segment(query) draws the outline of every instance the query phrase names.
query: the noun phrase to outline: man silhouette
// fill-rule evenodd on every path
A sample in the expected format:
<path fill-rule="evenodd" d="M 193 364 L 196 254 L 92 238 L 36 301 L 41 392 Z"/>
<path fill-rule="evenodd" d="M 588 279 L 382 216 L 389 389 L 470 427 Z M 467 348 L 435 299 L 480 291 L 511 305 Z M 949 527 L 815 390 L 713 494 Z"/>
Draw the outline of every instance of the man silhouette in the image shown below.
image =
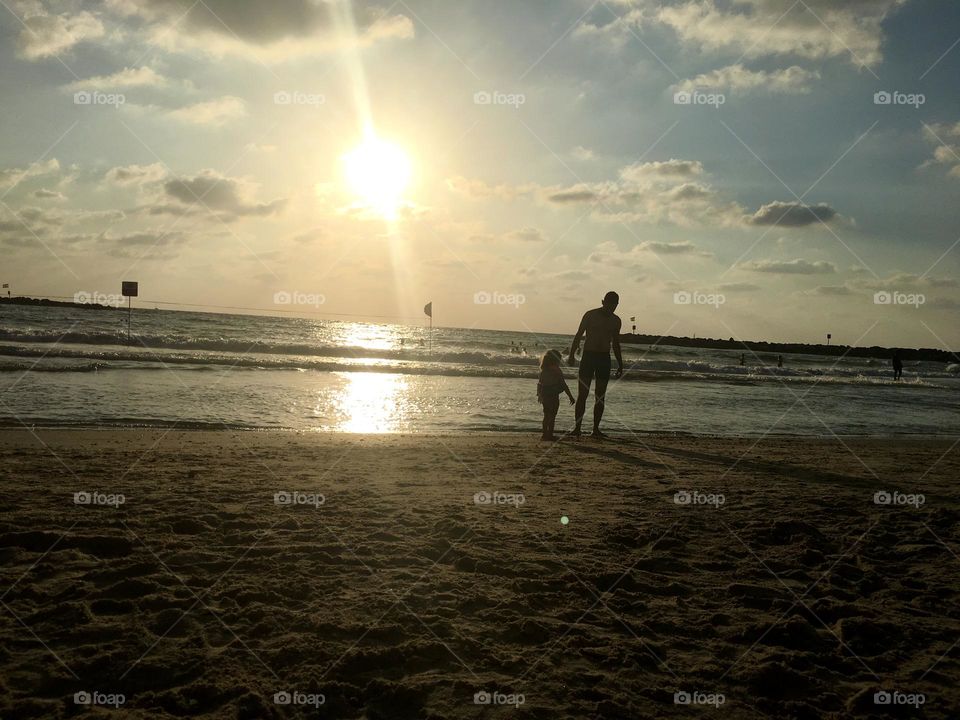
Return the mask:
<path fill-rule="evenodd" d="M 572 343 L 568 360 L 570 365 L 576 365 L 576 354 L 582 338 L 586 335 L 583 352 L 578 373 L 578 392 L 575 411 L 576 422 L 574 436 L 579 437 L 581 433 L 581 425 L 592 380 L 596 380 L 593 429 L 592 436 L 596 438 L 606 437 L 599 428 L 604 409 L 606 388 L 610 377 L 611 366 L 610 351 L 612 345 L 618 364 L 615 377 L 620 378 L 624 370 L 619 339 L 621 320 L 614 312 L 620 302 L 617 292 L 611 291 L 604 296 L 601 307 L 587 311 L 584 315 Z"/>

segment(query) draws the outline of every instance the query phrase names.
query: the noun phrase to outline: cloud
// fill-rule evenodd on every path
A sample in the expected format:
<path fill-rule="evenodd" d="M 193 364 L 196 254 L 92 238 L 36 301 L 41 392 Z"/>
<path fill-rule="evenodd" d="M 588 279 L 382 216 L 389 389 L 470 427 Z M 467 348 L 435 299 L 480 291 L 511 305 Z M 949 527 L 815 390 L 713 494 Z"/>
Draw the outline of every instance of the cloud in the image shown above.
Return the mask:
<path fill-rule="evenodd" d="M 225 96 L 220 98 L 184 107 L 167 113 L 167 117 L 182 122 L 195 125 L 219 127 L 232 120 L 246 115 L 245 104 L 242 99 L 231 96 Z"/>
<path fill-rule="evenodd" d="M 233 54 L 247 56 L 253 55 L 260 60 L 275 61 L 332 51 L 348 45 L 363 46 L 391 38 L 406 39 L 414 36 L 414 24 L 403 14 L 388 15 L 384 7 L 372 2 L 331 3 L 314 0 L 272 0 L 268 3 L 231 0 L 208 0 L 198 3 L 191 0 L 106 0 L 108 7 L 121 16 L 136 17 L 147 22 L 150 41 L 169 50 L 206 52 L 214 55 Z M 176 32 L 168 31 L 175 24 Z"/>
<path fill-rule="evenodd" d="M 177 203 L 171 209 L 175 212 L 178 207 L 185 212 L 193 205 L 221 213 L 221 219 L 229 220 L 244 216 L 269 216 L 282 210 L 286 203 L 286 199 L 279 199 L 266 203 L 258 203 L 251 200 L 253 189 L 249 184 L 242 180 L 225 176 L 213 170 L 207 169 L 194 176 L 168 180 L 163 187 L 167 196 Z"/>
<path fill-rule="evenodd" d="M 109 182 L 122 187 L 140 186 L 160 181 L 168 174 L 165 168 L 160 162 L 149 165 L 132 165 L 115 167 L 107 171 L 104 178 Z"/>
<path fill-rule="evenodd" d="M 723 293 L 742 293 L 753 292 L 761 290 L 760 286 L 751 283 L 743 282 L 720 284 L 717 289 Z"/>
<path fill-rule="evenodd" d="M 828 223 L 838 216 L 837 211 L 825 204 L 807 205 L 796 202 L 785 202 L 775 201 L 761 206 L 749 220 L 750 224 L 757 225 L 776 225 L 782 227 L 803 227 L 820 222 Z"/>
<path fill-rule="evenodd" d="M 581 146 L 576 146 L 570 153 L 571 157 L 579 161 L 588 161 L 594 159 L 595 155 L 594 151 L 588 148 Z"/>
<path fill-rule="evenodd" d="M 12 168 L 0 169 L 0 190 L 6 191 L 17 185 L 25 179 L 59 173 L 60 171 L 60 166 L 58 161 L 53 158 L 47 161 L 34 163 L 26 168 Z"/>
<path fill-rule="evenodd" d="M 657 254 L 694 254 L 706 256 L 711 254 L 700 250 L 697 246 L 688 241 L 684 241 L 669 243 L 662 242 L 646 241 L 639 246 L 641 249 L 648 250 Z"/>
<path fill-rule="evenodd" d="M 812 292 L 812 294 L 827 296 L 847 296 L 853 294 L 853 291 L 845 285 L 828 285 L 826 286 L 817 286 Z"/>
<path fill-rule="evenodd" d="M 939 165 L 946 167 L 948 176 L 955 178 L 960 178 L 960 122 L 953 124 L 938 124 L 924 125 L 924 136 L 927 141 L 934 145 L 933 157 L 922 164 L 921 168 Z"/>
<path fill-rule="evenodd" d="M 809 261 L 802 259 L 795 259 L 790 261 L 762 260 L 753 261 L 739 265 L 743 269 L 755 272 L 782 274 L 801 274 L 805 275 L 835 273 L 837 268 L 831 263 L 824 261 Z"/>
<path fill-rule="evenodd" d="M 506 237 L 509 240 L 516 240 L 524 242 L 542 242 L 546 240 L 546 238 L 542 231 L 534 227 L 523 227 L 525 228 L 508 233 Z"/>
<path fill-rule="evenodd" d="M 96 76 L 76 81 L 64 87 L 67 91 L 72 92 L 79 90 L 96 91 L 106 91 L 118 89 L 137 87 L 161 87 L 168 84 L 168 79 L 157 73 L 150 67 L 145 66 L 138 68 L 127 68 L 109 75 Z"/>
<path fill-rule="evenodd" d="M 20 56 L 28 60 L 38 60 L 58 55 L 72 48 L 78 43 L 99 38 L 104 35 L 104 27 L 98 18 L 86 11 L 73 15 L 63 14 L 59 15 L 49 14 L 38 4 L 30 4 L 28 13 L 22 18 L 23 27 L 18 36 L 18 47 Z"/>
<path fill-rule="evenodd" d="M 47 200 L 62 201 L 67 198 L 60 192 L 43 188 L 35 190 L 32 194 L 32 196 L 38 199 Z"/>
<path fill-rule="evenodd" d="M 805 94 L 810 92 L 812 82 L 820 79 L 820 72 L 806 70 L 795 65 L 788 68 L 771 71 L 755 71 L 747 69 L 741 64 L 734 64 L 699 75 L 691 79 L 684 80 L 674 86 L 675 90 L 687 91 L 702 90 L 726 90 L 733 93 L 745 93 L 756 91 L 772 94 Z"/>
<path fill-rule="evenodd" d="M 601 27 L 585 23 L 581 34 L 619 37 L 623 37 L 646 26 L 659 26 L 671 29 L 682 42 L 702 52 L 725 52 L 749 59 L 776 56 L 792 56 L 811 59 L 845 58 L 853 65 L 873 67 L 882 61 L 883 23 L 888 14 L 907 0 L 851 0 L 841 3 L 831 0 L 807 0 L 803 3 L 795 3 L 790 0 L 741 0 L 720 3 L 715 0 L 686 0 L 666 6 L 657 0 L 622 0 L 618 4 L 626 10 L 615 21 Z"/>

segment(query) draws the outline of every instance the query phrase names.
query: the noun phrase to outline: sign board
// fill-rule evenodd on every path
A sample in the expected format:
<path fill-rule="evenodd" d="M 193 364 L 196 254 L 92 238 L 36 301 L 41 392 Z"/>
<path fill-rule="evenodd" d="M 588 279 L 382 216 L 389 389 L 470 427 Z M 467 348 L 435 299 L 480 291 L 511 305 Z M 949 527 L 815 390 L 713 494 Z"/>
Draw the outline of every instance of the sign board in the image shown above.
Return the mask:
<path fill-rule="evenodd" d="M 121 294 L 125 297 L 138 297 L 138 282 L 134 281 L 122 281 L 122 290 Z"/>

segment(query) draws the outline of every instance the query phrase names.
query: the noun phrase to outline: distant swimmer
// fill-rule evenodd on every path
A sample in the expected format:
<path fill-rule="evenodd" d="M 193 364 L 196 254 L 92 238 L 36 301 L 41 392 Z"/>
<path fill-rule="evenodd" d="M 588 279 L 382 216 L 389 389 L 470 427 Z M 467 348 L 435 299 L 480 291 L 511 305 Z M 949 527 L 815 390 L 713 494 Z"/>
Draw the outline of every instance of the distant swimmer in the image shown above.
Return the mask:
<path fill-rule="evenodd" d="M 903 366 L 902 361 L 900 357 L 899 350 L 894 350 L 892 360 L 892 364 L 894 372 L 894 380 L 898 381 L 902 378 Z"/>
<path fill-rule="evenodd" d="M 739 365 L 744 367 L 745 363 L 745 354 L 741 353 L 739 360 Z"/>
<path fill-rule="evenodd" d="M 783 366 L 783 359 L 782 355 L 778 355 L 778 359 L 777 364 L 778 368 L 782 368 Z"/>
<path fill-rule="evenodd" d="M 593 426 L 592 437 L 601 438 L 607 437 L 600 431 L 600 424 L 604 410 L 606 392 L 611 370 L 610 350 L 612 346 L 618 364 L 615 379 L 623 375 L 623 363 L 619 339 L 622 321 L 614 312 L 619 304 L 619 295 L 611 290 L 603 298 L 601 307 L 587 311 L 583 316 L 571 346 L 568 360 L 570 365 L 576 365 L 576 354 L 581 341 L 585 337 L 583 352 L 578 373 L 578 391 L 576 403 L 574 436 L 580 437 L 581 426 L 592 381 L 596 380 Z"/>

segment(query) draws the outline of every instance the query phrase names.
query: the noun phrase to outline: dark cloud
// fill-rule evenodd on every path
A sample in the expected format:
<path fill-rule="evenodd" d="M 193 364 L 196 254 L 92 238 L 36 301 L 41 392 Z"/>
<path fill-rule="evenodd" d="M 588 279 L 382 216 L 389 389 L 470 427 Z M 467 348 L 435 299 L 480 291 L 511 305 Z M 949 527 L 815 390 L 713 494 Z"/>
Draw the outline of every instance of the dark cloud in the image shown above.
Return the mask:
<path fill-rule="evenodd" d="M 802 227 L 821 222 L 827 223 L 837 217 L 837 211 L 825 204 L 807 205 L 801 203 L 773 201 L 760 207 L 748 221 L 753 225 L 776 225 L 782 227 Z"/>

